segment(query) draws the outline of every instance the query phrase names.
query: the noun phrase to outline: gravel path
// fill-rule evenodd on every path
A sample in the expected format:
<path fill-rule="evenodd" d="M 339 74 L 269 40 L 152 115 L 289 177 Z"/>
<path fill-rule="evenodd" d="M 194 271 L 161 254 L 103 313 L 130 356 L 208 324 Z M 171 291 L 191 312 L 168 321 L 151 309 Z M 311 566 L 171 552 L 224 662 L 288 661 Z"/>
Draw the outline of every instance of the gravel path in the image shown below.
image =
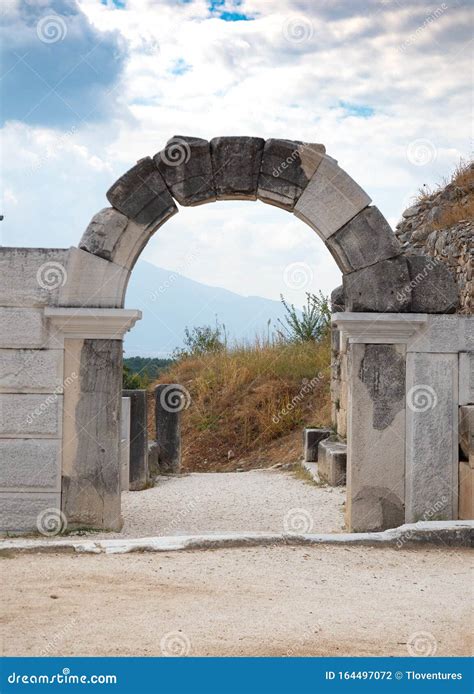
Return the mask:
<path fill-rule="evenodd" d="M 343 528 L 343 505 L 345 498 L 345 488 L 318 487 L 294 476 L 291 472 L 276 470 L 255 470 L 241 473 L 196 473 L 175 477 L 159 477 L 155 488 L 138 492 L 123 492 L 122 497 L 122 510 L 124 525 L 121 533 L 107 536 L 134 537 L 192 534 L 225 531 L 264 531 L 280 533 L 289 530 L 304 532 L 340 532 Z"/>
<path fill-rule="evenodd" d="M 155 656 L 175 654 L 205 656 L 401 655 L 469 655 L 472 647 L 471 595 L 469 569 L 473 561 L 469 549 L 439 548 L 402 549 L 359 547 L 301 547 L 275 546 L 152 554 L 98 555 L 43 554 L 14 556 L 1 560 L 2 606 L 1 632 L 4 655 L 29 656 Z"/>

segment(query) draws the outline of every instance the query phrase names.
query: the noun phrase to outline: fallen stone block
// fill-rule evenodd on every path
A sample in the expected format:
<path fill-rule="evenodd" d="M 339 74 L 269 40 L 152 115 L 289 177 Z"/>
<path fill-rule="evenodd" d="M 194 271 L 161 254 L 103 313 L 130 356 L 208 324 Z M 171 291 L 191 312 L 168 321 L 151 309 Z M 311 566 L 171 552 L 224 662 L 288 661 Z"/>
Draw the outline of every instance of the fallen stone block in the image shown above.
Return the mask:
<path fill-rule="evenodd" d="M 261 138 L 251 137 L 220 137 L 210 140 L 211 155 L 215 189 L 218 199 L 245 199 L 256 200 L 260 168 L 265 141 Z"/>
<path fill-rule="evenodd" d="M 318 450 L 318 471 L 322 480 L 331 486 L 340 486 L 345 485 L 346 479 L 346 470 L 347 448 L 346 444 L 336 441 L 326 439 L 319 442 Z"/>
<path fill-rule="evenodd" d="M 131 219 L 155 229 L 178 211 L 176 206 L 163 178 L 150 157 L 143 158 L 133 167 L 117 180 L 107 192 L 107 198 L 112 206 Z"/>
<path fill-rule="evenodd" d="M 394 258 L 380 261 L 373 265 L 344 275 L 343 280 L 345 303 L 345 310 L 357 312 L 409 312 L 411 307 L 411 290 L 407 259 L 399 256 Z"/>
<path fill-rule="evenodd" d="M 459 305 L 459 294 L 456 282 L 448 268 L 441 262 L 426 256 L 407 256 L 411 290 L 411 311 L 421 313 L 454 313 Z"/>
<path fill-rule="evenodd" d="M 330 429 L 322 428 L 305 428 L 303 432 L 304 462 L 318 462 L 318 446 L 321 441 L 329 437 L 332 433 Z"/>
<path fill-rule="evenodd" d="M 325 242 L 333 234 L 363 209 L 370 204 L 371 199 L 355 181 L 330 157 L 326 156 L 319 166 L 296 204 L 294 211 L 295 215 L 304 221 L 316 231 Z"/>
<path fill-rule="evenodd" d="M 467 405 L 459 407 L 459 444 L 462 452 L 472 468 L 474 468 L 474 405 Z"/>
<path fill-rule="evenodd" d="M 325 152 L 325 147 L 319 144 L 288 140 L 270 139 L 265 142 L 259 178 L 257 195 L 260 200 L 288 210 L 292 210 L 323 159 Z"/>
<path fill-rule="evenodd" d="M 327 239 L 327 246 L 342 272 L 347 273 L 372 265 L 379 261 L 394 257 L 401 253 L 401 247 L 388 223 L 377 207 L 371 206 L 364 209 L 346 224 Z"/>
<path fill-rule="evenodd" d="M 474 520 L 474 468 L 470 466 L 468 462 L 462 461 L 459 464 L 459 484 L 458 517 L 462 520 Z"/>
<path fill-rule="evenodd" d="M 154 157 L 155 165 L 161 174 L 173 196 L 182 206 L 189 206 L 216 201 L 211 156 L 210 143 L 206 140 L 201 138 L 185 136 L 174 136 L 167 143 L 164 149 L 157 153 Z"/>

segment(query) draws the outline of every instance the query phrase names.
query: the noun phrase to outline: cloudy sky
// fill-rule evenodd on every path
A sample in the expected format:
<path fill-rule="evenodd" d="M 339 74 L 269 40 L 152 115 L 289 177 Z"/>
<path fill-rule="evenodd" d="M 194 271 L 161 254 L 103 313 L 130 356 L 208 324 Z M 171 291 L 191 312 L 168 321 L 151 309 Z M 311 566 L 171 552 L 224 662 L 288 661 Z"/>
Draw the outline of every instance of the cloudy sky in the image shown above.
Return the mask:
<path fill-rule="evenodd" d="M 3 202 L 0 243 L 9 246 L 66 247 L 77 244 L 91 216 L 107 204 L 104 194 L 113 181 L 139 158 L 156 153 L 172 135 L 194 135 L 207 138 L 232 134 L 277 137 L 325 143 L 328 152 L 365 188 L 393 226 L 419 186 L 437 184 L 472 147 L 470 98 L 472 45 L 470 3 L 457 0 L 442 3 L 407 0 L 2 0 L 2 100 Z M 144 259 L 202 282 L 242 293 L 277 298 L 281 291 L 300 304 L 305 290 L 329 290 L 339 283 L 339 271 L 314 232 L 287 212 L 260 203 L 222 202 L 195 208 L 184 208 L 157 232 L 143 254 Z M 285 284 L 285 269 L 294 263 L 307 263 L 312 273 L 303 287 L 291 290 Z"/>

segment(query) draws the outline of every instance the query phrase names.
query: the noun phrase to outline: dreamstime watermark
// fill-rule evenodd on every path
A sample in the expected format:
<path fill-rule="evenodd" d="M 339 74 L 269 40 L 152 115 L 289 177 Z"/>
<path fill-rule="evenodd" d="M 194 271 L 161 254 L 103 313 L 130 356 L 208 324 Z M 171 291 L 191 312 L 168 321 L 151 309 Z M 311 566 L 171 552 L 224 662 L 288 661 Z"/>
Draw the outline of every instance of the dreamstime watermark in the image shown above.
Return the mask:
<path fill-rule="evenodd" d="M 425 631 L 420 631 L 412 634 L 409 638 L 407 644 L 407 650 L 410 656 L 419 657 L 435 656 L 437 649 L 437 642 L 433 634 Z"/>
<path fill-rule="evenodd" d="M 38 157 L 30 166 L 28 172 L 32 174 L 38 171 L 49 159 L 53 159 L 56 153 L 60 151 L 64 146 L 77 132 L 77 127 L 73 125 L 69 130 L 58 136 L 56 136 L 52 143 L 47 146 L 47 150 L 45 154 Z"/>
<path fill-rule="evenodd" d="M 37 23 L 36 30 L 37 35 L 40 41 L 46 44 L 53 44 L 64 40 L 67 34 L 67 26 L 65 21 L 60 15 L 55 14 L 42 17 Z"/>
<path fill-rule="evenodd" d="M 403 52 L 409 47 L 415 43 L 420 38 L 421 34 L 448 9 L 448 5 L 445 3 L 443 3 L 428 15 L 420 26 L 418 26 L 416 30 L 408 36 L 408 37 L 398 48 L 399 52 Z"/>
<path fill-rule="evenodd" d="M 299 44 L 312 40 L 314 33 L 314 27 L 312 22 L 308 17 L 302 16 L 292 16 L 286 18 L 282 28 L 282 32 L 285 39 L 292 43 Z"/>
<path fill-rule="evenodd" d="M 67 624 L 51 638 L 47 641 L 46 645 L 41 650 L 39 655 L 42 657 L 50 656 L 57 652 L 58 647 L 67 636 L 73 629 L 77 624 L 77 618 L 72 618 L 70 622 Z"/>
<path fill-rule="evenodd" d="M 67 528 L 67 517 L 61 509 L 52 507 L 43 510 L 37 515 L 36 526 L 39 533 L 44 536 L 49 537 L 64 533 Z"/>
<path fill-rule="evenodd" d="M 160 157 L 163 163 L 168 166 L 175 167 L 179 166 L 188 162 L 191 156 L 191 149 L 189 143 L 185 140 L 181 138 L 173 138 L 167 142 L 164 149 L 159 154 Z"/>
<path fill-rule="evenodd" d="M 187 502 L 184 508 L 183 508 L 174 515 L 173 518 L 163 530 L 163 533 L 166 537 L 171 531 L 175 531 L 179 526 L 181 521 L 185 518 L 198 506 L 200 502 L 200 498 L 196 496 L 188 502 Z"/>
<path fill-rule="evenodd" d="M 288 288 L 294 290 L 301 290 L 310 286 L 313 280 L 313 271 L 307 263 L 303 262 L 294 262 L 285 267 L 283 274 L 283 281 Z"/>
<path fill-rule="evenodd" d="M 311 514 L 305 508 L 291 508 L 285 515 L 283 521 L 283 527 L 285 532 L 291 534 L 303 534 L 310 533 L 314 524 L 314 520 Z"/>
<path fill-rule="evenodd" d="M 415 166 L 425 166 L 435 161 L 437 157 L 437 150 L 434 144 L 429 140 L 425 138 L 419 138 L 409 143 L 407 147 L 406 154 L 408 161 Z"/>
<path fill-rule="evenodd" d="M 294 148 L 286 158 L 282 160 L 278 166 L 274 166 L 272 170 L 272 177 L 277 178 L 293 164 L 296 162 L 301 162 L 301 156 L 304 151 L 308 151 L 314 155 L 322 158 L 325 156 L 322 151 L 316 149 L 313 145 L 306 143 L 301 143 L 298 148 Z"/>
<path fill-rule="evenodd" d="M 423 271 L 418 272 L 416 276 L 408 283 L 404 286 L 402 290 L 397 291 L 396 298 L 399 303 L 403 303 L 411 298 L 411 291 L 422 283 L 428 276 L 431 271 L 437 267 L 440 263 L 439 259 L 430 257 L 427 261 Z"/>
<path fill-rule="evenodd" d="M 193 248 L 189 253 L 187 253 L 183 261 L 179 266 L 177 272 L 172 272 L 169 276 L 157 289 L 152 291 L 148 290 L 147 293 L 152 302 L 157 301 L 159 297 L 165 294 L 179 278 L 181 273 L 194 262 L 198 254 L 197 248 Z"/>
<path fill-rule="evenodd" d="M 67 270 L 61 263 L 54 261 L 49 261 L 42 264 L 38 269 L 36 276 L 37 281 L 40 287 L 46 290 L 52 291 L 65 285 L 67 281 Z"/>
<path fill-rule="evenodd" d="M 435 502 L 431 507 L 426 510 L 419 519 L 419 521 L 427 522 L 437 518 L 441 512 L 445 511 L 446 506 L 449 501 L 447 496 L 443 495 L 440 499 Z M 397 549 L 402 549 L 404 545 L 411 541 L 416 536 L 417 532 L 416 527 L 403 532 L 402 536 L 397 541 L 396 545 Z"/>
<path fill-rule="evenodd" d="M 181 657 L 190 655 L 192 646 L 191 641 L 187 634 L 180 630 L 177 630 L 166 633 L 160 640 L 160 649 L 163 656 L 170 657 Z"/>
<path fill-rule="evenodd" d="M 430 386 L 426 384 L 419 384 L 410 388 L 407 394 L 407 406 L 412 412 L 423 413 L 434 409 L 439 401 L 435 390 Z"/>
<path fill-rule="evenodd" d="M 161 407 L 166 411 L 170 413 L 175 413 L 189 408 L 191 401 L 191 396 L 188 390 L 180 384 L 170 384 L 161 390 L 159 400 Z"/>
<path fill-rule="evenodd" d="M 35 419 L 42 416 L 48 409 L 52 405 L 57 402 L 58 396 L 63 394 L 65 388 L 69 387 L 78 377 L 76 372 L 72 372 L 71 375 L 66 378 L 61 385 L 57 386 L 52 393 L 47 395 L 41 404 L 37 406 L 34 410 L 27 415 L 26 420 L 27 424 L 32 425 Z"/>
<path fill-rule="evenodd" d="M 293 397 L 291 401 L 276 414 L 272 418 L 272 422 L 277 425 L 281 420 L 289 414 L 299 405 L 303 402 L 307 395 L 311 393 L 324 376 L 321 372 L 310 380 L 306 379 L 303 379 L 303 384 L 299 392 Z"/>

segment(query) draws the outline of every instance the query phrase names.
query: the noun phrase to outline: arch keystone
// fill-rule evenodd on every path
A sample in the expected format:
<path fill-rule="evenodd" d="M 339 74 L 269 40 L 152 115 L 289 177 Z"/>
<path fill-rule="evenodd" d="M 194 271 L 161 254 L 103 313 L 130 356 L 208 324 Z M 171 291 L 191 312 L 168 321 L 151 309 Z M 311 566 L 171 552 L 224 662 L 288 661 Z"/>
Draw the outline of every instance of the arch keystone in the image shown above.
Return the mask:
<path fill-rule="evenodd" d="M 211 140 L 210 145 L 215 188 L 218 200 L 246 199 L 253 200 L 257 199 L 258 180 L 265 141 L 261 138 L 239 136 L 235 137 L 219 137 Z"/>

